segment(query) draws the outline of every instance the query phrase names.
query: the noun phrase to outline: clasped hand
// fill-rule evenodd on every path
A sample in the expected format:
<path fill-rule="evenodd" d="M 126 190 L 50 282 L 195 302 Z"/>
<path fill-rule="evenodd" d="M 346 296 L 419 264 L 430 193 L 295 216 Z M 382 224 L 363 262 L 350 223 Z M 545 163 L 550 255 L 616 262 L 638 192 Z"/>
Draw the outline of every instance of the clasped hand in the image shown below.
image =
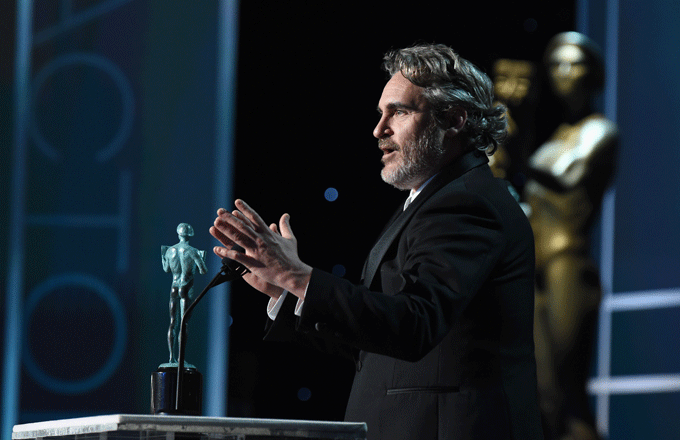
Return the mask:
<path fill-rule="evenodd" d="M 254 210 L 242 200 L 238 199 L 234 202 L 237 209 L 230 212 L 220 207 L 210 233 L 224 246 L 214 246 L 214 253 L 221 258 L 227 257 L 244 265 L 252 272 L 243 277 L 251 286 L 273 298 L 278 298 L 285 289 L 299 298 L 304 299 L 305 290 L 311 276 L 312 268 L 301 261 L 298 256 L 297 241 L 290 226 L 290 217 L 287 213 L 281 216 L 278 226 L 272 223 L 269 227 Z M 245 253 L 233 250 L 234 245 L 238 245 L 245 249 Z"/>

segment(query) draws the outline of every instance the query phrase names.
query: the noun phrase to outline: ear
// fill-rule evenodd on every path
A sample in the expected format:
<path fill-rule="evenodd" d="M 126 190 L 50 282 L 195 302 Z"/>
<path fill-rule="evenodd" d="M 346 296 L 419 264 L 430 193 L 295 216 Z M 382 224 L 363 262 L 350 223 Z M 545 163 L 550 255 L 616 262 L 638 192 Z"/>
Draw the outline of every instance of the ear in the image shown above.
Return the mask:
<path fill-rule="evenodd" d="M 445 135 L 453 137 L 460 133 L 463 129 L 465 125 L 467 118 L 467 114 L 466 110 L 461 107 L 457 106 L 450 109 L 447 113 L 447 117 L 448 127 L 446 128 Z"/>

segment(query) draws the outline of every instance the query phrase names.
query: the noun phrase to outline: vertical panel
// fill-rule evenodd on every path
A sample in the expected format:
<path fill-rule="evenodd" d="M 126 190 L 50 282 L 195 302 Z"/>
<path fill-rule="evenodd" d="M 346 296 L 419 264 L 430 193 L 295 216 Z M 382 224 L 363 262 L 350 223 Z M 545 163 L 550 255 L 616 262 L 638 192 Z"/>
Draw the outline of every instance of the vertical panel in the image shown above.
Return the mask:
<path fill-rule="evenodd" d="M 678 56 L 676 48 L 680 38 L 680 32 L 675 24 L 680 17 L 680 5 L 669 0 L 647 4 L 628 0 L 588 1 L 590 13 L 603 19 L 592 30 L 597 35 L 604 34 L 607 75 L 604 105 L 607 116 L 617 121 L 622 136 L 616 183 L 616 210 L 612 193 L 603 213 L 602 262 L 604 296 L 601 308 L 597 376 L 589 385 L 591 392 L 597 395 L 596 404 L 599 431 L 607 438 L 677 438 L 680 433 L 680 424 L 667 410 L 680 396 L 680 357 L 676 349 L 678 342 L 676 317 L 680 306 L 680 272 L 676 269 L 680 263 L 680 237 L 675 226 L 680 220 L 680 210 L 673 201 L 680 197 L 680 180 L 677 175 L 679 133 L 674 115 L 680 103 L 680 80 L 677 74 Z M 604 16 L 599 12 L 606 4 Z"/>
<path fill-rule="evenodd" d="M 234 170 L 234 146 L 236 98 L 236 69 L 238 41 L 238 0 L 220 0 L 219 15 L 217 80 L 216 127 L 216 152 L 214 185 L 215 207 L 230 204 L 232 199 L 232 177 Z M 230 284 L 224 284 L 217 287 L 210 298 L 210 308 L 208 338 L 206 379 L 209 384 L 205 401 L 205 416 L 225 416 L 227 407 L 228 383 L 229 326 L 231 321 L 229 296 L 230 292 Z M 220 262 L 216 260 L 212 272 L 217 272 L 220 267 Z"/>
<path fill-rule="evenodd" d="M 18 420 L 20 360 L 21 354 L 20 328 L 23 311 L 24 237 L 24 199 L 26 180 L 25 169 L 26 163 L 29 96 L 30 69 L 32 37 L 32 17 L 33 1 L 27 0 L 18 4 L 17 13 L 14 91 L 13 157 L 11 188 L 10 209 L 7 280 L 5 304 L 4 357 L 2 383 L 2 422 L 0 434 L 3 438 L 11 438 L 12 427 Z"/>
<path fill-rule="evenodd" d="M 149 375 L 167 359 L 168 302 L 172 277 L 161 268 L 160 246 L 177 243 L 176 227 L 179 222 L 190 222 L 197 232 L 191 245 L 209 251 L 213 243 L 207 232 L 214 214 L 215 192 L 230 185 L 230 166 L 224 166 L 218 183 L 213 181 L 217 152 L 230 151 L 229 134 L 216 135 L 218 122 L 216 98 L 218 2 L 99 0 L 83 2 L 61 1 L 33 3 L 29 1 L 17 1 L 17 36 L 12 179 L 3 339 L 2 438 L 9 438 L 14 423 L 108 413 L 149 412 Z M 207 304 L 201 304 L 192 317 L 187 360 L 217 376 L 226 374 L 226 363 L 206 362 Z M 210 280 L 207 275 L 195 278 L 198 291 Z M 226 109 L 219 118 L 228 122 L 233 113 Z M 209 252 L 208 261 L 213 267 L 217 258 Z M 225 62 L 236 62 L 233 52 Z"/>

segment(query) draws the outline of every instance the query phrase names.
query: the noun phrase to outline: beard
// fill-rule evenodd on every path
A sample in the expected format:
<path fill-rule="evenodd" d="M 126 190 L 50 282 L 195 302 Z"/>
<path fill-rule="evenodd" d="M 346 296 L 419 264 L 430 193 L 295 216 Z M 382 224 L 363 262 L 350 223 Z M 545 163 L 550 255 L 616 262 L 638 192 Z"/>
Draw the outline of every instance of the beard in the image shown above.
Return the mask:
<path fill-rule="evenodd" d="M 388 139 L 379 139 L 379 146 L 401 152 L 401 156 L 394 160 L 399 161 L 394 168 L 388 170 L 388 164 L 384 164 L 381 174 L 383 181 L 400 190 L 410 190 L 421 184 L 434 174 L 440 165 L 445 152 L 441 144 L 441 140 L 436 122 L 432 120 L 418 138 L 401 146 Z"/>

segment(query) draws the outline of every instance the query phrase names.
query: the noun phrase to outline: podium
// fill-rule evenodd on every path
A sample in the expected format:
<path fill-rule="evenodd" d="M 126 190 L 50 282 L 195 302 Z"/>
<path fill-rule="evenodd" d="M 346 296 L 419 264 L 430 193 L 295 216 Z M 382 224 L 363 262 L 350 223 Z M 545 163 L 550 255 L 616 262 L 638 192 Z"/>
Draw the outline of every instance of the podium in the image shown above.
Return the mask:
<path fill-rule="evenodd" d="M 297 439 L 342 439 L 361 440 L 366 438 L 367 427 L 364 423 L 291 420 L 187 416 L 148 415 L 129 415 L 119 414 L 40 422 L 17 425 L 13 428 L 12 439 L 59 440 L 129 440 L 133 439 L 162 440 L 234 440 Z"/>

